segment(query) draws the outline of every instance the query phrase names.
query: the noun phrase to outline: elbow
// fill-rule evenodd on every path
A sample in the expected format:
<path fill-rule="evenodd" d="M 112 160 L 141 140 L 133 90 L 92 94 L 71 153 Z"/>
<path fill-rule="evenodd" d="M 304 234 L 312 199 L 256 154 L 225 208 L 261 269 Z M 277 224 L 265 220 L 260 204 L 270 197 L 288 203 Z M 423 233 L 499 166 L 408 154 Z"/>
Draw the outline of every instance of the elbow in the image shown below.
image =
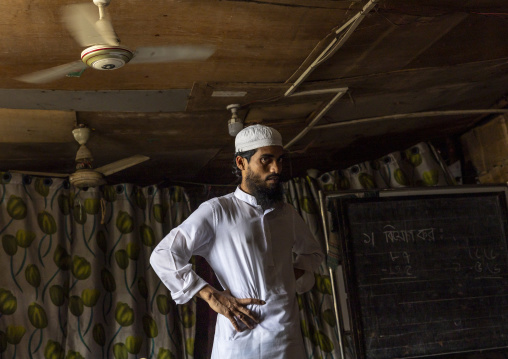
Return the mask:
<path fill-rule="evenodd" d="M 158 264 L 160 260 L 161 255 L 160 252 L 157 251 L 157 247 L 152 253 L 149 258 L 149 262 L 153 270 L 157 273 L 158 271 Z"/>

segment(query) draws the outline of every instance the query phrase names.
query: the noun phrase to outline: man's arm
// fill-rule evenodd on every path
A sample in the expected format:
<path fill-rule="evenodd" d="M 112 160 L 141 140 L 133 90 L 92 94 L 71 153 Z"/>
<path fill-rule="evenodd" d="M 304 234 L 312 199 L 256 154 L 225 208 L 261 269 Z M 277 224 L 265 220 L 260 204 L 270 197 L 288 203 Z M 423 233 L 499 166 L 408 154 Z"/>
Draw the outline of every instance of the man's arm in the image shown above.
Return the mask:
<path fill-rule="evenodd" d="M 175 228 L 164 238 L 160 242 L 154 250 L 150 258 L 150 263 L 153 269 L 165 285 L 171 292 L 172 297 L 177 304 L 184 304 L 193 298 L 207 283 L 192 270 L 192 266 L 189 262 L 191 255 L 204 253 L 209 243 L 214 237 L 214 231 L 212 219 L 213 215 L 211 206 L 208 204 L 203 204 L 194 212 L 179 226 Z"/>
<path fill-rule="evenodd" d="M 293 251 L 296 255 L 293 265 L 294 265 L 294 269 L 295 279 L 297 279 L 297 292 L 301 293 L 310 289 L 314 282 L 314 277 L 312 273 L 316 270 L 324 259 L 324 253 L 321 245 L 316 237 L 312 234 L 308 225 L 293 207 L 291 207 L 294 220 L 293 219 L 294 242 Z"/>
<path fill-rule="evenodd" d="M 243 331 L 238 324 L 237 320 L 245 324 L 250 329 L 254 328 L 253 322 L 258 325 L 259 321 L 252 312 L 244 306 L 251 304 L 264 305 L 265 301 L 253 298 L 246 298 L 240 299 L 232 296 L 229 290 L 224 291 L 222 292 L 215 289 L 209 285 L 207 285 L 198 292 L 196 296 L 201 298 L 207 302 L 211 309 L 218 313 L 223 315 L 230 320 L 235 329 L 239 332 Z"/>
<path fill-rule="evenodd" d="M 294 262 L 294 267 L 306 271 L 315 271 L 319 266 L 325 257 L 322 247 L 318 240 L 311 232 L 309 227 L 298 213 L 293 207 L 294 223 L 293 229 L 294 237 L 294 242 L 293 251 L 296 255 Z"/>
<path fill-rule="evenodd" d="M 212 208 L 209 204 L 203 204 L 178 227 L 173 229 L 157 246 L 152 253 L 150 260 L 151 266 L 166 286 L 171 292 L 173 298 L 177 304 L 184 304 L 194 297 L 199 297 L 206 301 L 213 310 L 229 319 L 237 331 L 242 331 L 235 318 L 244 323 L 248 328 L 252 328 L 252 321 L 257 324 L 257 319 L 245 306 L 249 304 L 265 304 L 263 300 L 251 298 L 238 299 L 231 296 L 229 291 L 220 292 L 213 288 L 193 271 L 189 260 L 193 254 L 205 254 L 209 242 L 215 237 Z"/>

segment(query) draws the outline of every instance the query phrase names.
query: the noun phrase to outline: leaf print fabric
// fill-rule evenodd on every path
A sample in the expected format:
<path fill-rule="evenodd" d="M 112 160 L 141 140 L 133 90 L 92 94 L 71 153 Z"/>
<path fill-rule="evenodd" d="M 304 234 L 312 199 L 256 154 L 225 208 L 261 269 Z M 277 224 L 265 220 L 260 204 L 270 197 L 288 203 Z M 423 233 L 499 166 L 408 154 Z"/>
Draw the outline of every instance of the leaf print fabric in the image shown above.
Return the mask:
<path fill-rule="evenodd" d="M 316 281 L 312 290 L 297 296 L 300 312 L 300 321 L 306 352 L 307 358 L 318 358 L 341 359 L 339 339 L 333 308 L 334 304 L 329 273 L 325 261 L 314 274 Z M 314 236 L 325 246 L 324 234 L 319 209 L 319 201 L 318 197 L 319 185 L 317 181 L 308 176 L 304 178 L 294 178 L 284 184 L 286 202 L 293 205 L 298 211 L 311 230 Z"/>
<path fill-rule="evenodd" d="M 168 291 L 149 266 L 149 257 L 153 248 L 173 227 L 181 223 L 190 213 L 189 200 L 181 187 L 164 188 L 148 187 L 141 188 L 128 184 L 81 190 L 71 187 L 65 179 L 37 178 L 18 174 L 0 173 L 0 232 L 2 259 L 0 267 L 3 273 L 0 279 L 0 356 L 7 358 L 81 359 L 86 358 L 108 359 L 153 358 L 192 358 L 194 346 L 195 320 L 195 302 L 190 302 L 180 313 Z"/>

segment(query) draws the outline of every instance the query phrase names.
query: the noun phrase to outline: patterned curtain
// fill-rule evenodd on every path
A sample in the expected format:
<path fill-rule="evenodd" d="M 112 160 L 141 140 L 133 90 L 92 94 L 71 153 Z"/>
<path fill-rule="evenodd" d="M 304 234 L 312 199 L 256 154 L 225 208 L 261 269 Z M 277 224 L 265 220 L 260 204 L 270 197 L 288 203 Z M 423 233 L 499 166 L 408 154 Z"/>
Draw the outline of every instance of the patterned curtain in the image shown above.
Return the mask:
<path fill-rule="evenodd" d="M 157 242 L 175 226 L 181 223 L 190 213 L 188 197 L 181 187 L 159 188 L 152 186 L 142 188 L 127 184 L 80 190 L 70 186 L 67 180 L 33 177 L 18 174 L 0 173 L 0 235 L 2 242 L 0 269 L 3 274 L 0 279 L 0 358 L 17 358 L 76 359 L 85 358 L 104 359 L 155 358 L 160 359 L 193 358 L 195 323 L 195 302 L 177 307 L 171 299 L 169 292 L 150 268 L 149 257 Z"/>
<path fill-rule="evenodd" d="M 332 171 L 322 174 L 318 180 L 321 188 L 328 191 L 336 191 L 352 189 L 356 190 L 371 189 L 398 188 L 420 186 L 433 186 L 456 185 L 452 177 L 443 170 L 444 165 L 439 158 L 435 157 L 429 143 L 421 142 L 403 151 L 398 151 L 387 154 L 380 158 L 356 164 L 345 169 Z"/>
<path fill-rule="evenodd" d="M 301 327 L 308 358 L 341 359 L 338 330 L 334 312 L 334 303 L 330 276 L 325 261 L 315 273 L 315 285 L 311 291 L 298 296 L 300 311 Z M 286 201 L 294 206 L 308 225 L 314 235 L 322 244 L 323 250 L 325 250 L 325 242 L 321 218 L 319 212 L 318 183 L 308 176 L 304 178 L 294 178 L 284 184 Z"/>

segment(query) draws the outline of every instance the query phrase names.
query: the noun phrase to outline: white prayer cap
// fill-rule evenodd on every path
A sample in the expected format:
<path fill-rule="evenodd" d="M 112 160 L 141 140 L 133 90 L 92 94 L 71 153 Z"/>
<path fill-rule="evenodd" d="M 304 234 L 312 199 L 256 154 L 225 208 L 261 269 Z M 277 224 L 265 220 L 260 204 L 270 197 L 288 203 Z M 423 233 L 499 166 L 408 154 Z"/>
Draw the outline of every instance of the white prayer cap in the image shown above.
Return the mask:
<path fill-rule="evenodd" d="M 257 124 L 245 128 L 239 132 L 236 136 L 235 141 L 235 153 L 248 151 L 262 147 L 269 146 L 282 146 L 282 138 L 279 132 L 273 128 L 266 126 Z"/>

